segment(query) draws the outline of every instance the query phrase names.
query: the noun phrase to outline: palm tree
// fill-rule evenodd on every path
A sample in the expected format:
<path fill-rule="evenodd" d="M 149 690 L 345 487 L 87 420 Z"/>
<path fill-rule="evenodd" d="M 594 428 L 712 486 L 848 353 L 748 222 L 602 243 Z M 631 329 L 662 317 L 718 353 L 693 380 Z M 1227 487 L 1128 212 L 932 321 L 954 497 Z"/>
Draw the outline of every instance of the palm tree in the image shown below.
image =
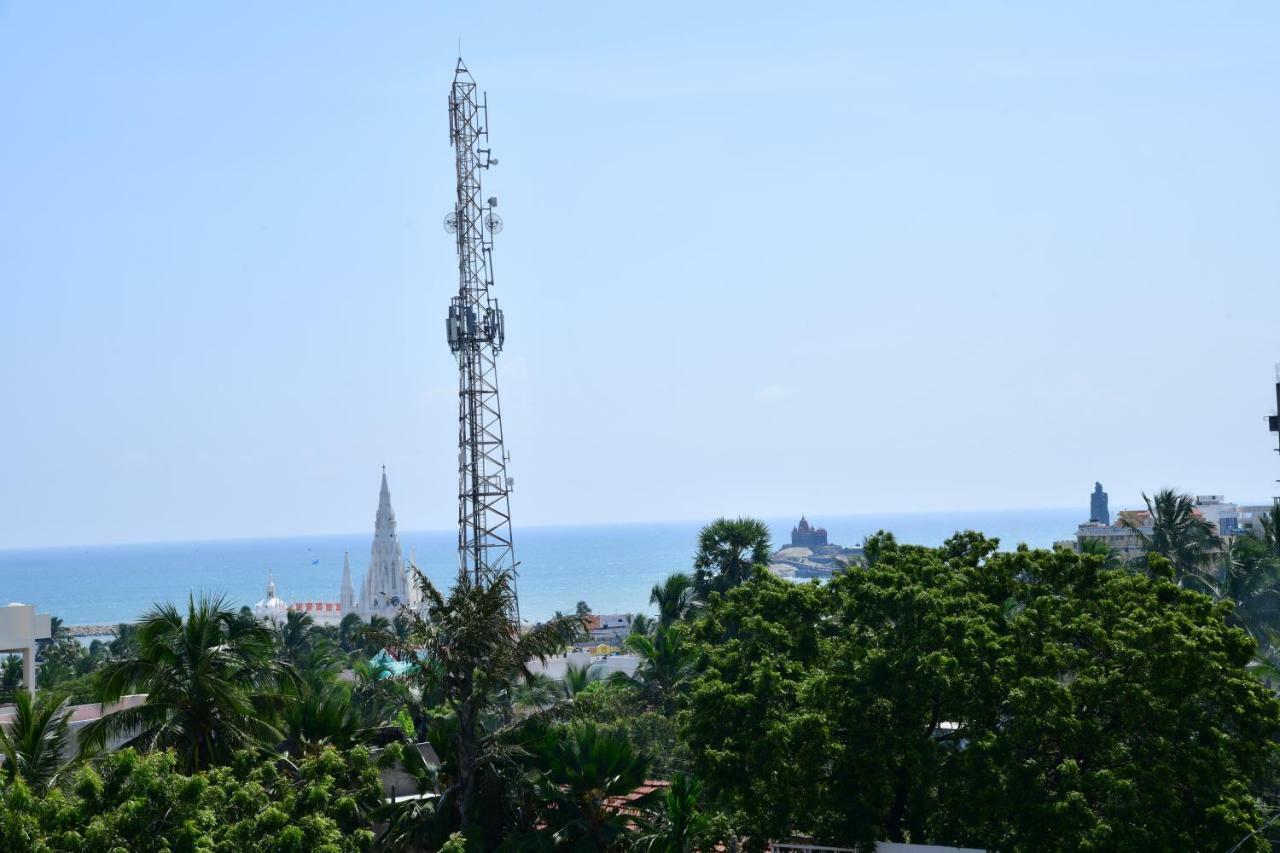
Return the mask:
<path fill-rule="evenodd" d="M 424 693 L 438 691 L 457 722 L 451 736 L 456 757 L 456 805 L 459 822 L 464 832 L 477 825 L 481 774 L 492 759 L 493 730 L 484 718 L 510 701 L 510 686 L 533 676 L 527 662 L 537 659 L 543 662 L 564 647 L 583 626 L 578 616 L 556 618 L 522 633 L 512 619 L 515 604 L 510 572 L 501 572 L 489 582 L 475 580 L 468 571 L 461 570 L 447 597 L 417 569 L 413 570 L 425 612 L 403 608 L 401 613 L 408 622 L 410 642 L 434 665 L 419 667 L 416 676 Z"/>
<path fill-rule="evenodd" d="M 304 612 L 289 610 L 284 621 L 275 625 L 276 639 L 280 653 L 284 660 L 295 664 L 306 652 L 310 645 L 310 634 L 314 621 L 310 614 Z"/>
<path fill-rule="evenodd" d="M 513 685 L 509 689 L 511 711 L 510 716 L 514 716 L 522 709 L 541 711 L 551 708 L 563 702 L 569 696 L 565 683 L 554 679 L 542 672 L 537 672 Z"/>
<path fill-rule="evenodd" d="M 565 697 L 571 700 L 590 685 L 603 679 L 603 667 L 589 663 L 575 663 L 571 662 L 566 665 L 565 677 L 560 681 L 560 687 Z"/>
<path fill-rule="evenodd" d="M 632 618 L 629 633 L 644 634 L 651 634 L 658 622 L 655 619 L 647 614 L 637 613 Z"/>
<path fill-rule="evenodd" d="M 402 656 L 410 647 L 410 624 L 402 615 L 396 615 L 391 622 L 391 628 L 390 632 L 397 655 Z"/>
<path fill-rule="evenodd" d="M 10 654 L 0 658 L 0 690 L 10 691 L 17 688 L 22 683 L 23 669 L 22 658 L 17 655 Z"/>
<path fill-rule="evenodd" d="M 647 853 L 692 853 L 696 851 L 713 849 L 719 839 L 715 820 L 701 809 L 702 787 L 696 779 L 678 772 L 658 798 L 652 810 L 651 831 L 638 840 L 637 847 Z"/>
<path fill-rule="evenodd" d="M 272 722 L 284 702 L 282 687 L 297 680 L 288 664 L 272 659 L 273 637 L 270 628 L 230 607 L 224 597 L 189 599 L 186 618 L 171 604 L 155 605 L 139 623 L 137 656 L 107 664 L 101 672 L 98 701 L 113 704 L 129 693 L 147 693 L 143 704 L 113 712 L 87 725 L 83 737 L 90 743 L 101 746 L 114 737 L 128 737 L 127 744 L 145 749 L 174 749 L 184 769 L 192 771 L 227 760 L 236 749 L 264 743 L 278 743 L 284 738 Z"/>
<path fill-rule="evenodd" d="M 768 527 L 759 520 L 741 517 L 736 519 L 719 518 L 701 530 L 695 560 L 694 588 L 703 599 L 711 591 L 725 591 L 744 582 L 750 578 L 756 566 L 767 564 L 771 548 Z"/>
<path fill-rule="evenodd" d="M 427 763 L 416 747 L 403 750 L 401 768 L 412 781 L 415 790 L 403 793 L 416 793 L 418 797 L 397 802 L 387 802 L 374 813 L 375 820 L 384 823 L 385 827 L 379 836 L 377 849 L 388 851 L 413 851 L 440 850 L 442 842 L 454 828 L 456 806 L 451 796 L 440 796 L 438 792 L 441 784 L 440 771 Z"/>
<path fill-rule="evenodd" d="M 1166 488 L 1152 497 L 1142 494 L 1151 518 L 1151 534 L 1145 532 L 1142 527 L 1127 516 L 1121 517 L 1120 524 L 1135 533 L 1146 552 L 1160 554 L 1172 563 L 1176 579 L 1183 585 L 1194 584 L 1212 559 L 1221 542 L 1212 523 L 1197 515 L 1192 497 Z"/>
<path fill-rule="evenodd" d="M 372 615 L 357 636 L 357 640 L 362 651 L 366 654 L 373 655 L 388 645 L 392 629 L 392 623 L 382 615 Z"/>
<path fill-rule="evenodd" d="M 682 572 L 671 573 L 662 583 L 653 585 L 649 602 L 658 606 L 658 620 L 660 624 L 667 625 L 686 618 L 695 610 L 696 602 L 693 579 L 687 574 Z"/>
<path fill-rule="evenodd" d="M 357 613 L 349 613 L 342 618 L 338 627 L 339 641 L 341 647 L 344 652 L 351 652 L 360 646 L 359 637 L 365 626 L 364 620 Z"/>
<path fill-rule="evenodd" d="M 116 659 L 123 659 L 136 655 L 138 626 L 132 623 L 119 623 L 111 632 L 112 639 L 108 643 L 108 649 L 111 656 Z"/>
<path fill-rule="evenodd" d="M 287 612 L 285 620 L 273 626 L 279 659 L 289 664 L 303 680 L 319 685 L 328 684 L 338 672 L 341 661 L 333 642 L 326 633 L 317 626 L 310 614 L 292 610 Z"/>
<path fill-rule="evenodd" d="M 549 848 L 580 851 L 615 851 L 626 847 L 643 810 L 653 798 L 652 793 L 628 799 L 624 808 L 619 798 L 633 794 L 646 780 L 650 761 L 646 755 L 635 753 L 625 735 L 618 732 L 598 729 L 594 724 L 586 723 L 563 729 L 551 729 L 534 752 L 531 762 L 538 771 L 537 788 L 542 804 L 541 827 L 534 832 Z"/>
<path fill-rule="evenodd" d="M 281 717 L 281 728 L 284 734 L 283 745 L 288 752 L 295 757 L 318 754 L 325 746 L 333 746 L 341 750 L 348 749 L 365 739 L 371 732 L 364 724 L 351 700 L 351 687 L 341 683 L 332 683 L 324 686 L 306 685 L 296 700 L 285 705 Z"/>
<path fill-rule="evenodd" d="M 350 699 L 366 726 L 372 727 L 385 725 L 411 702 L 409 687 L 404 679 L 394 677 L 388 663 L 359 660 L 351 667 L 356 680 Z"/>
<path fill-rule="evenodd" d="M 50 699 L 44 694 L 37 701 L 25 689 L 15 696 L 15 714 L 8 728 L 0 726 L 0 753 L 4 758 L 2 770 L 8 781 L 20 776 L 35 792 L 42 793 L 56 782 L 60 773 L 69 765 L 68 754 L 73 748 L 69 725 L 72 712 L 65 698 Z"/>
<path fill-rule="evenodd" d="M 1272 556 L 1280 558 L 1280 503 L 1275 503 L 1270 511 L 1261 518 L 1262 532 L 1260 538 Z"/>
<path fill-rule="evenodd" d="M 1122 553 L 1103 539 L 1094 537 L 1088 537 L 1080 540 L 1078 550 L 1081 555 L 1101 557 L 1104 569 L 1117 569 L 1123 567 L 1124 561 Z"/>
<path fill-rule="evenodd" d="M 639 682 L 654 703 L 661 706 L 669 716 L 674 709 L 676 692 L 693 670 L 693 656 L 691 650 L 683 644 L 679 628 L 659 625 L 653 636 L 631 634 L 624 642 L 625 647 L 641 658 L 634 675 L 634 680 Z"/>
<path fill-rule="evenodd" d="M 1272 643 L 1280 621 L 1280 562 L 1270 555 L 1261 541 L 1251 536 L 1229 537 L 1219 557 L 1217 582 L 1206 578 L 1196 585 L 1220 600 L 1230 601 L 1234 607 L 1227 617 L 1227 623 L 1246 631 L 1259 645 Z"/>

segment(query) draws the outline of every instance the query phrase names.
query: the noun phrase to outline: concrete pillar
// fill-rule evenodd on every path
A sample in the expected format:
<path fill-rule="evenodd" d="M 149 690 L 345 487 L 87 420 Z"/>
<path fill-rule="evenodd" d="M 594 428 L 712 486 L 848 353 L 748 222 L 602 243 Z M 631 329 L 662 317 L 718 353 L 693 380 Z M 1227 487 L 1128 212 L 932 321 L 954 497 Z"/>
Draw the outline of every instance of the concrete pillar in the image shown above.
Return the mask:
<path fill-rule="evenodd" d="M 30 695 L 34 697 L 36 688 L 35 650 L 30 647 L 22 649 L 23 677 L 23 683 Z"/>

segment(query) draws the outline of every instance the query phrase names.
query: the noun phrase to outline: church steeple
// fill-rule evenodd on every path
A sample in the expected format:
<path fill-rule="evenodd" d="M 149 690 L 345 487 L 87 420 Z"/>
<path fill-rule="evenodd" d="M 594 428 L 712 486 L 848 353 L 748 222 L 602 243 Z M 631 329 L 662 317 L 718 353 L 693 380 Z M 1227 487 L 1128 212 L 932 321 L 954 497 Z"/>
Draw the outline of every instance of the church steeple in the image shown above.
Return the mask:
<path fill-rule="evenodd" d="M 340 595 L 340 605 L 343 615 L 353 612 L 356 606 L 355 594 L 351 575 L 349 559 L 349 552 L 344 551 L 344 561 L 343 572 Z"/>
<path fill-rule="evenodd" d="M 377 514 L 375 520 L 375 533 L 371 548 L 371 560 L 365 577 L 359 604 L 361 611 L 367 614 L 377 613 L 387 615 L 409 600 L 401 545 L 397 535 L 395 514 L 392 508 L 385 468 L 383 465 Z"/>
<path fill-rule="evenodd" d="M 395 528 L 396 524 L 394 512 L 392 508 L 386 474 L 386 468 L 384 464 L 382 471 L 378 510 L 375 521 L 375 537 L 388 528 L 391 535 L 395 537 Z"/>

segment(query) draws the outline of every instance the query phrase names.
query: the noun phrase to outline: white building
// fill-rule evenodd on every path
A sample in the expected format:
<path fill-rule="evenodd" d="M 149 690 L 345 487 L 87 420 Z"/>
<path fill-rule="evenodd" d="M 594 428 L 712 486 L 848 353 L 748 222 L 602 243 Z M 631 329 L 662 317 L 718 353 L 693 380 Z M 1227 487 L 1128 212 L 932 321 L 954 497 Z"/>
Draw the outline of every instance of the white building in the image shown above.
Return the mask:
<path fill-rule="evenodd" d="M 630 634 L 633 614 L 588 614 L 585 623 L 585 628 L 594 642 L 601 643 L 619 644 Z"/>
<path fill-rule="evenodd" d="M 51 638 L 51 616 L 46 613 L 38 613 L 35 606 L 18 603 L 12 603 L 0 609 L 0 655 L 18 654 L 22 657 L 23 675 L 23 684 L 30 693 L 35 694 L 36 676 L 35 655 L 38 640 Z"/>
<path fill-rule="evenodd" d="M 269 579 L 266 597 L 252 608 L 257 617 L 279 622 L 285 619 L 289 611 L 305 613 L 320 624 L 336 624 L 348 614 L 355 613 L 366 619 L 376 615 L 391 619 L 398 615 L 401 604 L 416 607 L 420 604 L 420 593 L 412 581 L 404 560 L 384 465 L 369 564 L 357 595 L 351 572 L 349 554 L 345 552 L 338 601 L 297 601 L 287 604 L 277 596 L 274 582 Z"/>
<path fill-rule="evenodd" d="M 375 522 L 375 533 L 371 548 L 371 557 L 356 609 L 365 618 L 379 614 L 389 619 L 397 614 L 401 605 L 417 605 L 416 589 L 411 589 L 398 536 L 395 515 L 391 505 L 389 490 L 384 466 L 381 483 L 379 501 Z"/>
<path fill-rule="evenodd" d="M 270 573 L 264 599 L 260 600 L 253 606 L 252 611 L 255 617 L 262 620 L 267 620 L 277 623 L 285 621 L 288 608 L 287 603 L 276 595 L 276 587 Z"/>

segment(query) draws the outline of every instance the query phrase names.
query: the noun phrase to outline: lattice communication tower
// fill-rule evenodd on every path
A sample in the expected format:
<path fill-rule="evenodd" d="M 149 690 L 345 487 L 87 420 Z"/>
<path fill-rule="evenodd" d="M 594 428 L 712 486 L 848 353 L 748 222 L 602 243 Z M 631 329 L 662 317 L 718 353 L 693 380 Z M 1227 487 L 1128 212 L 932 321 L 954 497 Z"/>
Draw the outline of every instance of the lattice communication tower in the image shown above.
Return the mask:
<path fill-rule="evenodd" d="M 478 583 L 487 583 L 503 571 L 511 571 L 514 592 L 515 562 L 510 520 L 509 495 L 513 482 L 507 475 L 508 456 L 504 447 L 496 361 L 505 337 L 504 315 L 490 292 L 493 285 L 493 236 L 502 230 L 495 197 L 482 200 L 481 173 L 497 163 L 488 145 L 487 95 L 477 92 L 476 83 L 459 57 L 449 98 L 450 138 L 456 157 L 457 194 L 454 210 L 445 217 L 445 230 L 456 235 L 460 289 L 450 303 L 446 324 L 448 342 L 459 366 L 459 487 L 458 540 L 459 564 Z"/>
<path fill-rule="evenodd" d="M 1280 364 L 1276 364 L 1276 383 L 1275 387 L 1277 404 L 1277 414 L 1268 417 L 1268 424 L 1271 431 L 1277 433 L 1277 438 L 1280 439 Z M 1278 506 L 1280 506 L 1280 496 L 1275 496 L 1272 501 Z M 1280 446 L 1276 449 L 1280 453 Z"/>

